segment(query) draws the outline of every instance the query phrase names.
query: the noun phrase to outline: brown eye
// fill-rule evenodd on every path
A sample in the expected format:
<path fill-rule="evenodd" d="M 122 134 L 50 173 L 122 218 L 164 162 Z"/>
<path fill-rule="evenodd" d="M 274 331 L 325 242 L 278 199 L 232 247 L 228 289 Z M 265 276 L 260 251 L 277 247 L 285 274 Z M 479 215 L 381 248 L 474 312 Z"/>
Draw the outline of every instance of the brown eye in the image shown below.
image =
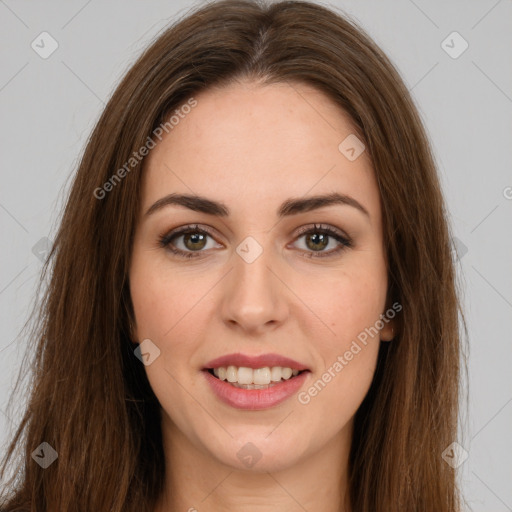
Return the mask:
<path fill-rule="evenodd" d="M 323 250 L 328 245 L 329 241 L 329 236 L 322 233 L 315 233 L 311 234 L 307 234 L 305 240 L 306 240 L 306 244 L 311 250 L 316 251 Z"/>
<path fill-rule="evenodd" d="M 298 239 L 304 238 L 305 250 L 303 256 L 309 258 L 328 257 L 335 256 L 346 249 L 352 247 L 352 241 L 341 232 L 329 226 L 317 226 L 316 224 L 312 227 L 306 227 L 301 229 L 299 233 Z M 328 251 L 323 250 L 331 244 L 332 240 L 334 243 L 334 248 Z M 336 241 L 338 246 L 336 248 Z"/>
<path fill-rule="evenodd" d="M 166 248 L 175 254 L 182 257 L 188 258 L 199 257 L 209 248 L 213 248 L 214 244 L 207 248 L 209 239 L 213 240 L 213 236 L 206 227 L 202 228 L 188 225 L 169 233 L 159 238 L 159 246 Z"/>
<path fill-rule="evenodd" d="M 183 242 L 186 248 L 193 251 L 200 250 L 204 248 L 206 244 L 206 239 L 208 235 L 201 233 L 195 232 L 191 232 L 193 233 L 182 234 L 183 238 Z"/>

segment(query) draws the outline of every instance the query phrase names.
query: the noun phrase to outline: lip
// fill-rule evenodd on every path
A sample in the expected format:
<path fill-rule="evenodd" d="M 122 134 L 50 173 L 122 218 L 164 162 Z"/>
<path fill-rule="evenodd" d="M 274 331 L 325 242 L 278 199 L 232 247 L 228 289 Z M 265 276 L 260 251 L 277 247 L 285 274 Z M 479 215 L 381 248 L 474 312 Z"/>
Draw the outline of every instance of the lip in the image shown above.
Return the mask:
<path fill-rule="evenodd" d="M 203 369 L 205 370 L 214 368 L 231 366 L 246 367 L 254 369 L 266 367 L 287 367 L 301 371 L 302 370 L 310 370 L 307 366 L 292 359 L 276 354 L 270 353 L 257 356 L 251 356 L 239 353 L 234 353 L 222 356 L 208 362 Z"/>
<path fill-rule="evenodd" d="M 266 409 L 275 406 L 289 398 L 300 390 L 311 371 L 305 371 L 285 381 L 282 381 L 266 389 L 254 389 L 250 390 L 241 388 L 237 388 L 225 381 L 220 380 L 205 369 L 200 373 L 204 374 L 207 381 L 215 395 L 223 402 L 237 409 L 254 410 Z"/>

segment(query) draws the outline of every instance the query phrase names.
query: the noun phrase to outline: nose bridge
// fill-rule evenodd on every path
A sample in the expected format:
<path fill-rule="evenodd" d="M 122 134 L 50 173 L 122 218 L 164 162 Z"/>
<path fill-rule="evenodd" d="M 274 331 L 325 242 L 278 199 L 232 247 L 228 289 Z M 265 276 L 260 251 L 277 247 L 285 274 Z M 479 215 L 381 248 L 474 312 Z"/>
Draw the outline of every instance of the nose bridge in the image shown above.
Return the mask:
<path fill-rule="evenodd" d="M 229 285 L 224 297 L 223 314 L 226 321 L 235 322 L 245 329 L 256 329 L 270 323 L 283 320 L 285 312 L 284 297 L 282 297 L 282 285 L 271 269 L 275 266 L 270 241 L 271 237 L 258 237 L 260 241 L 252 236 L 247 236 L 237 247 L 233 259 L 234 268 L 230 275 Z"/>

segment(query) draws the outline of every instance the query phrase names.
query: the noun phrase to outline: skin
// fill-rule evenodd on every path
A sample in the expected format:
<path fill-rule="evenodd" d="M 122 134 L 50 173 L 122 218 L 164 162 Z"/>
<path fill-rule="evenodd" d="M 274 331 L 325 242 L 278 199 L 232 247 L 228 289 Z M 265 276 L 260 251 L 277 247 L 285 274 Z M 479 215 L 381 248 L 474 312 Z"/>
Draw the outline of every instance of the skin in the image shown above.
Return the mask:
<path fill-rule="evenodd" d="M 155 511 L 267 511 L 342 510 L 347 487 L 347 469 L 354 415 L 365 396 L 374 375 L 380 341 L 392 340 L 393 320 L 385 325 L 308 404 L 301 404 L 295 395 L 275 407 L 251 412 L 230 407 L 216 398 L 201 371 L 210 359 L 237 351 L 252 355 L 277 352 L 307 365 L 311 371 L 301 390 L 306 390 L 347 351 L 360 333 L 374 324 L 386 310 L 387 272 L 383 241 L 380 194 L 367 152 L 350 162 L 337 147 L 354 129 L 349 117 L 320 91 L 300 83 L 263 86 L 253 82 L 238 82 L 227 87 L 210 89 L 194 96 L 198 103 L 150 152 L 145 163 L 140 220 L 136 230 L 129 277 L 136 322 L 132 335 L 135 341 L 150 339 L 160 350 L 160 356 L 145 368 L 149 382 L 161 405 L 164 452 L 166 459 L 166 486 Z M 286 199 L 335 192 L 351 195 L 369 211 L 369 217 L 350 205 L 333 205 L 278 220 L 277 209 Z M 172 205 L 145 216 L 150 205 L 171 192 L 201 195 L 222 202 L 232 211 L 223 218 Z M 202 245 L 179 236 L 173 240 L 174 246 L 188 252 L 202 252 L 198 258 L 180 258 L 158 244 L 160 237 L 179 227 L 195 223 L 213 228 L 215 235 Z M 307 258 L 303 256 L 330 252 L 341 245 L 331 236 L 327 247 L 318 250 L 319 243 L 297 235 L 298 229 L 315 223 L 330 226 L 349 236 L 354 245 L 328 257 Z M 261 255 L 250 264 L 238 255 L 235 248 L 249 235 L 264 249 Z M 243 466 L 236 453 L 249 441 L 261 452 L 261 459 L 251 468 Z"/>

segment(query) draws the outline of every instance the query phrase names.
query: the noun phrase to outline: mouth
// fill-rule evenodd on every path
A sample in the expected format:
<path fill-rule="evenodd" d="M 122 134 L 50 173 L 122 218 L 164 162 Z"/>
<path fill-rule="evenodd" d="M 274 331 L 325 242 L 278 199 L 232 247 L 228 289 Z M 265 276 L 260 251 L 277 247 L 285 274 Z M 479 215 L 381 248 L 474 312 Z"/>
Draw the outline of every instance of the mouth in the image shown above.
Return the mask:
<path fill-rule="evenodd" d="M 271 408 L 280 404 L 294 396 L 307 382 L 312 371 L 306 364 L 277 353 L 268 353 L 256 355 L 252 355 L 236 352 L 218 357 L 206 363 L 202 369 L 203 374 L 210 389 L 218 399 L 233 408 L 255 411 Z"/>
<path fill-rule="evenodd" d="M 251 368 L 247 366 L 240 366 L 228 365 L 203 368 L 201 372 L 205 377 L 210 389 L 218 399 L 233 408 L 250 411 L 254 411 L 272 408 L 291 398 L 305 385 L 311 371 L 309 369 L 273 366 Z"/>
<path fill-rule="evenodd" d="M 293 380 L 303 373 L 310 372 L 307 368 L 302 370 L 289 367 L 283 367 L 277 366 L 256 368 L 231 366 L 221 366 L 213 368 L 206 368 L 202 370 L 207 372 L 215 378 L 226 383 L 236 388 L 248 390 L 258 390 L 271 388 L 281 383 Z"/>

